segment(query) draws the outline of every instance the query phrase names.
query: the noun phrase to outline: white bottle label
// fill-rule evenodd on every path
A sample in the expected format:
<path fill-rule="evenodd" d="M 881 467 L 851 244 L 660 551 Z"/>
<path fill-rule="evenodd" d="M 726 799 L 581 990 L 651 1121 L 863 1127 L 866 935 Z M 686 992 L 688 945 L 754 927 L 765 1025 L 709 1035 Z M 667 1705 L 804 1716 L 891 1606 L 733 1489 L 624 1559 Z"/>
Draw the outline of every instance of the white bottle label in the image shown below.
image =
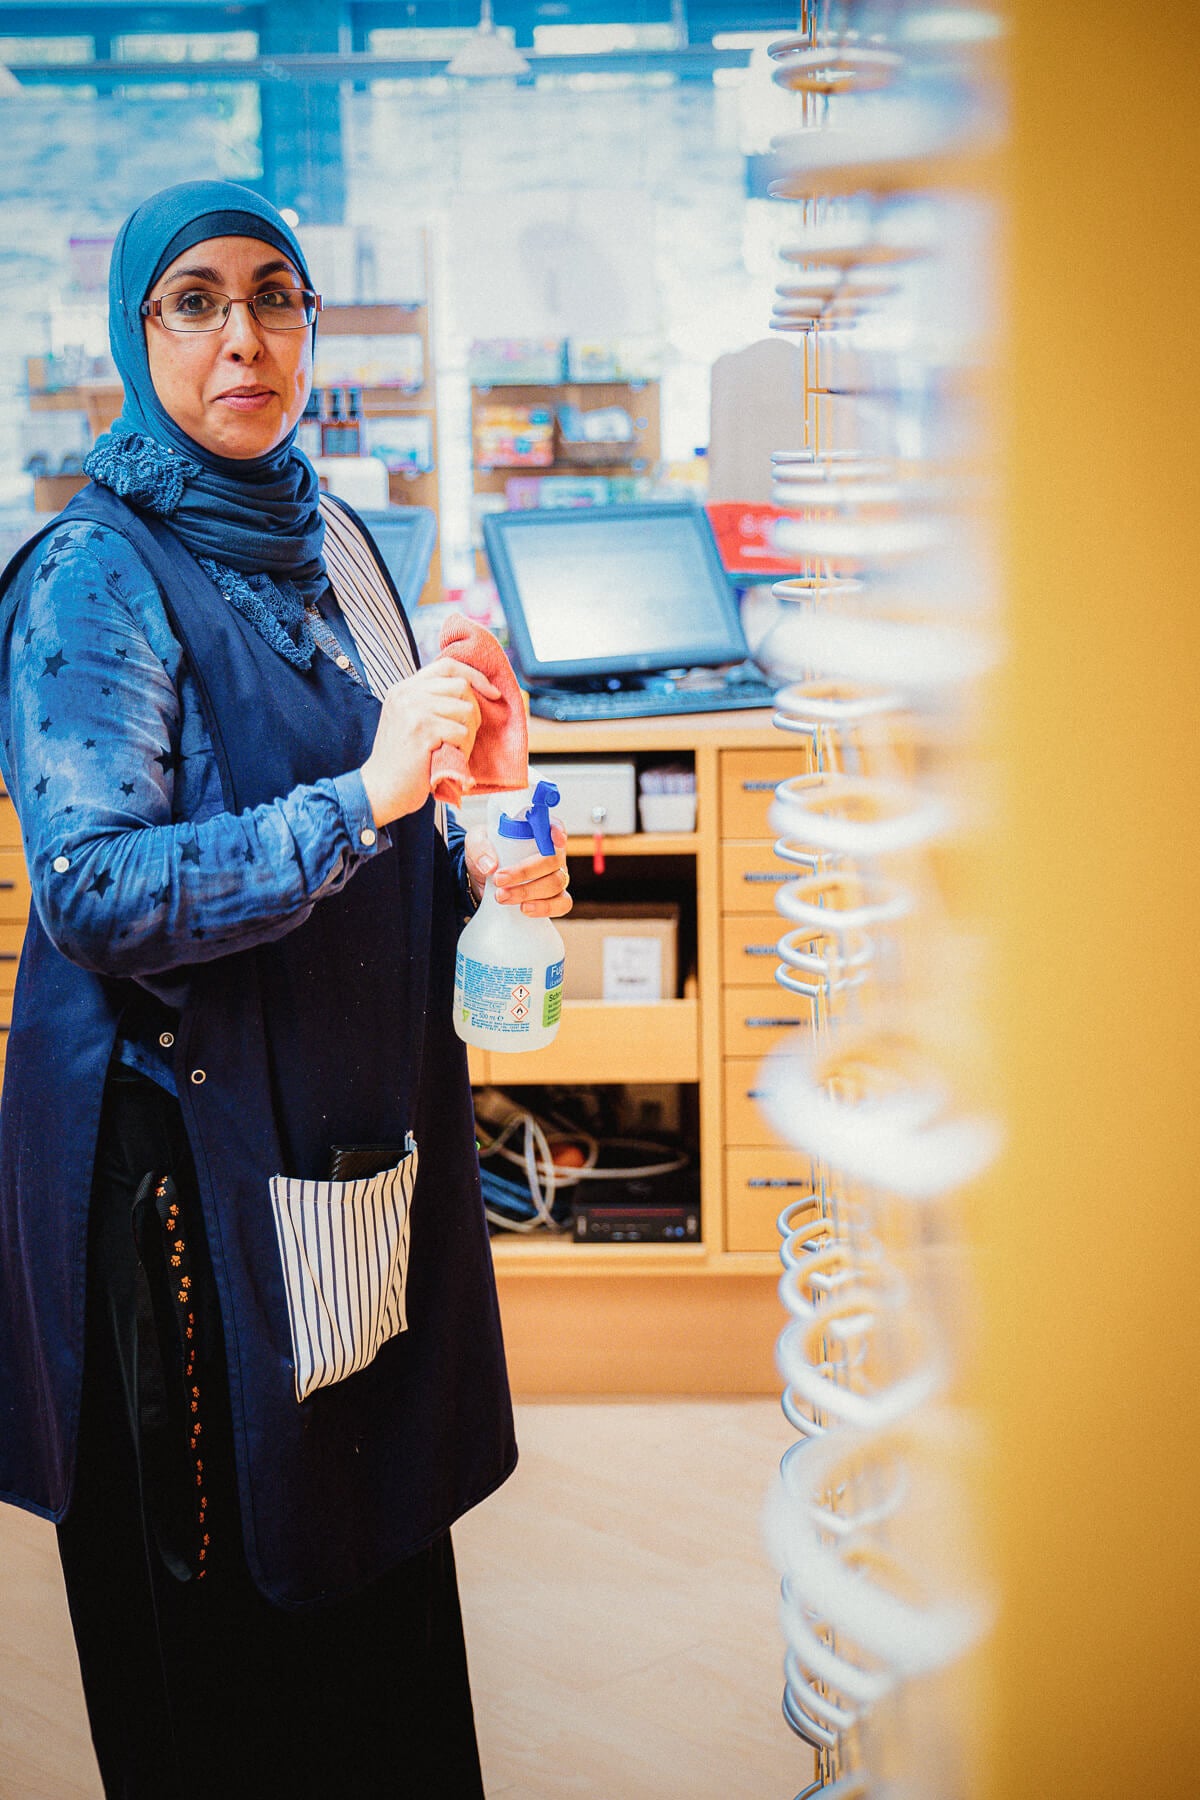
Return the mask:
<path fill-rule="evenodd" d="M 565 961 L 561 959 L 546 968 L 542 1025 L 548 1027 L 557 1025 L 561 1015 Z"/>
<path fill-rule="evenodd" d="M 517 1035 L 528 1032 L 534 970 L 530 966 L 507 966 L 481 962 L 466 956 L 460 950 L 457 957 L 456 986 L 461 992 L 461 1010 L 463 1023 L 492 1032 Z"/>

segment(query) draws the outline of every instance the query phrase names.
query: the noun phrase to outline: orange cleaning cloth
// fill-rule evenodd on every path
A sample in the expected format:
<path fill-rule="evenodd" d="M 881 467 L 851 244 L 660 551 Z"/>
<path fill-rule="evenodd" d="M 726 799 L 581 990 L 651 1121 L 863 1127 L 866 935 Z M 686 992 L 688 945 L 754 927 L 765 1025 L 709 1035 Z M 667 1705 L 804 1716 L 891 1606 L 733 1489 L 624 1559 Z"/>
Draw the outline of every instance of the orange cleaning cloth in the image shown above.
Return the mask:
<path fill-rule="evenodd" d="M 476 693 L 482 717 L 468 764 L 459 747 L 444 743 L 436 748 L 431 759 L 430 786 L 434 798 L 457 806 L 465 793 L 492 793 L 519 790 L 528 784 L 528 728 L 523 700 L 515 675 L 501 645 L 490 632 L 456 612 L 445 621 L 440 638 L 440 651 L 484 674 L 499 691 L 498 700 Z"/>

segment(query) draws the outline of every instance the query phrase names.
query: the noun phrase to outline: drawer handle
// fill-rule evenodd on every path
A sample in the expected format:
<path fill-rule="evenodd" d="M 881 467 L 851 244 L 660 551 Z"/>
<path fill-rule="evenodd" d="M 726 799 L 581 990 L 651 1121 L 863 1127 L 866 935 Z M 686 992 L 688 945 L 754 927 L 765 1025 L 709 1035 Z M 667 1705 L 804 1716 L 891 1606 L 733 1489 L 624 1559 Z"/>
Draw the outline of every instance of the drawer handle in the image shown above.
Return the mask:
<path fill-rule="evenodd" d="M 14 962 L 19 960 L 19 953 L 15 952 L 0 952 L 0 962 Z"/>
<path fill-rule="evenodd" d="M 755 957 L 778 956 L 778 947 L 776 943 L 767 944 L 746 944 L 741 947 L 744 955 Z"/>
<path fill-rule="evenodd" d="M 792 1178 L 747 1178 L 746 1187 L 753 1189 L 781 1189 L 798 1187 L 811 1188 L 811 1182 L 798 1177 Z"/>
<path fill-rule="evenodd" d="M 742 878 L 745 883 L 781 883 L 790 880 L 791 876 L 787 871 L 777 872 L 748 871 L 743 873 Z"/>
<path fill-rule="evenodd" d="M 778 781 L 772 780 L 744 780 L 741 785 L 742 791 L 747 793 L 774 792 L 775 788 L 779 785 Z"/>
<path fill-rule="evenodd" d="M 0 890 L 14 890 L 17 884 L 11 880 L 0 879 Z"/>
<path fill-rule="evenodd" d="M 801 1025 L 801 1020 L 791 1017 L 776 1017 L 765 1016 L 744 1018 L 743 1023 L 747 1028 L 791 1028 Z"/>

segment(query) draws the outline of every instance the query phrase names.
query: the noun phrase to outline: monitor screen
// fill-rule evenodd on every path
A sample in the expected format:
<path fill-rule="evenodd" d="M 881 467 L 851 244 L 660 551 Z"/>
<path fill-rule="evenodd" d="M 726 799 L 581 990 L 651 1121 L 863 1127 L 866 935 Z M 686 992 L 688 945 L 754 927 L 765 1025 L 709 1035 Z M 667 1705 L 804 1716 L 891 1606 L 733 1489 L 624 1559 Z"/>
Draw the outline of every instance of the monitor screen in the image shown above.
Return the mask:
<path fill-rule="evenodd" d="M 722 565 L 705 511 L 688 503 L 663 503 L 571 509 L 536 509 L 484 516 L 485 544 L 509 631 L 512 656 L 524 678 L 558 680 L 740 662 L 747 655 L 736 600 Z"/>
<path fill-rule="evenodd" d="M 406 611 L 416 605 L 427 578 L 436 538 L 436 516 L 430 508 L 419 506 L 396 506 L 385 509 L 358 511 L 356 515 L 369 531 Z"/>

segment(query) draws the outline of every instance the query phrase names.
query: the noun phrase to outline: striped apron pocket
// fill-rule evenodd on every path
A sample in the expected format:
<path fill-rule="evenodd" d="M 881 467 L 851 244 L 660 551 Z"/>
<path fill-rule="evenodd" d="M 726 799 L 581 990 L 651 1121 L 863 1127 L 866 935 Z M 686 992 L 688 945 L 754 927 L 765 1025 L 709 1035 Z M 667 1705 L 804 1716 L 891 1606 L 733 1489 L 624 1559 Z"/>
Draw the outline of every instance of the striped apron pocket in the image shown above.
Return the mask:
<path fill-rule="evenodd" d="M 278 1175 L 270 1179 L 270 1192 L 288 1307 L 298 1400 L 369 1365 L 386 1341 L 407 1328 L 405 1296 L 409 1257 L 411 1201 L 419 1162 L 416 1143 L 410 1132 L 402 1159 L 394 1166 L 368 1178 L 349 1181 L 305 1180 Z"/>

